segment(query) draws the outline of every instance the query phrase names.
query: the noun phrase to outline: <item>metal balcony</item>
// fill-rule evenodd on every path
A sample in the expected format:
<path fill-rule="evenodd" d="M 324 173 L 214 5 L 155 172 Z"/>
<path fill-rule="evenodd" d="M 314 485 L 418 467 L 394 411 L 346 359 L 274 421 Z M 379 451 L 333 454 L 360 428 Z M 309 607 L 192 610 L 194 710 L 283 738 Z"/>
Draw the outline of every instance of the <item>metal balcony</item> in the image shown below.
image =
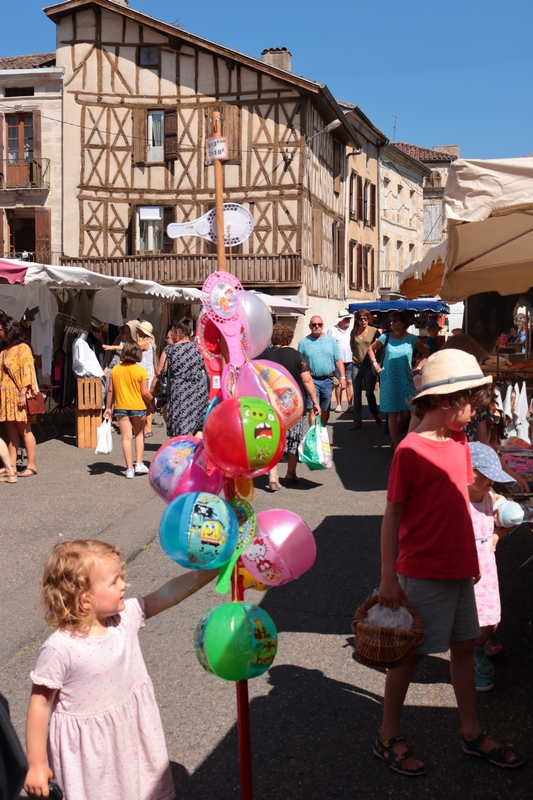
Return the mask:
<path fill-rule="evenodd" d="M 379 272 L 379 288 L 380 292 L 394 293 L 399 294 L 402 281 L 402 271 L 394 270 L 384 270 Z"/>
<path fill-rule="evenodd" d="M 50 189 L 50 160 L 46 158 L 36 159 L 9 159 L 1 161 L 0 180 L 0 190 L 41 189 Z"/>

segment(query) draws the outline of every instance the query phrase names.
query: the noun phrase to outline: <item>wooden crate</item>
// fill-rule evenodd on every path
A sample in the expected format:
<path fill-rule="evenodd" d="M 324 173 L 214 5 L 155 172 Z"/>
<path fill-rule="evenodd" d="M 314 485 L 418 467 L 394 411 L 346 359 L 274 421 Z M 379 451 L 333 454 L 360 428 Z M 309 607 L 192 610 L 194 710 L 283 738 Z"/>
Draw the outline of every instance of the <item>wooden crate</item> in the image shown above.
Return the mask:
<path fill-rule="evenodd" d="M 102 423 L 102 380 L 99 378 L 77 378 L 77 387 L 76 430 L 76 445 L 80 448 L 95 448 L 97 439 L 97 429 Z"/>

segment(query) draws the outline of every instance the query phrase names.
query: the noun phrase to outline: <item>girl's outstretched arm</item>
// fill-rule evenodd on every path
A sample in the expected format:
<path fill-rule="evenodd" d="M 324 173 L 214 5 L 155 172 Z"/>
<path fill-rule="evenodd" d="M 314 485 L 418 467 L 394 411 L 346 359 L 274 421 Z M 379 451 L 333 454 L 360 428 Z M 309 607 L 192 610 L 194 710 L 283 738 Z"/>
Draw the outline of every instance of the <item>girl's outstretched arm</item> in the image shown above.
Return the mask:
<path fill-rule="evenodd" d="M 210 570 L 192 570 L 186 573 L 173 578 L 156 591 L 144 597 L 146 608 L 146 619 L 154 616 L 178 604 L 203 587 L 218 575 L 218 569 Z"/>
<path fill-rule="evenodd" d="M 46 749 L 50 713 L 57 691 L 44 686 L 40 686 L 33 684 L 27 715 L 26 734 L 26 751 L 29 767 L 24 783 L 24 788 L 27 793 L 39 797 L 49 797 L 48 782 L 53 776 L 52 770 L 48 767 Z"/>

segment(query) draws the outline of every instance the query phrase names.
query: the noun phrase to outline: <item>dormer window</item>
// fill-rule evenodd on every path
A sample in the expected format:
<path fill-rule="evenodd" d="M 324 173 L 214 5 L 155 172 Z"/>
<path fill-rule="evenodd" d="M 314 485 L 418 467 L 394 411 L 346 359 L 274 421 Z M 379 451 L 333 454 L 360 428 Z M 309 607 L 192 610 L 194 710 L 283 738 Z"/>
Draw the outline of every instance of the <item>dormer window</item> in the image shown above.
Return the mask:
<path fill-rule="evenodd" d="M 151 68 L 157 68 L 159 65 L 159 48 L 154 45 L 150 46 L 141 46 L 139 49 L 139 64 L 144 67 Z"/>

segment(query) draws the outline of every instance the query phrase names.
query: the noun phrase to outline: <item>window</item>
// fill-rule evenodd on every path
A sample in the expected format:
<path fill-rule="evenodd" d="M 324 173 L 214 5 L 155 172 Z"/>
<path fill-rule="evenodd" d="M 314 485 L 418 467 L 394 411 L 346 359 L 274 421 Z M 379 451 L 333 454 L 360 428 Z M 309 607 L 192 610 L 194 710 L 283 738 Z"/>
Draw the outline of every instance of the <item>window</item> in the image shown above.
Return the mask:
<path fill-rule="evenodd" d="M 348 273 L 349 289 L 357 289 L 356 259 L 357 242 L 350 239 L 348 247 Z"/>
<path fill-rule="evenodd" d="M 415 246 L 413 243 L 410 243 L 409 246 L 409 265 L 413 262 L 414 258 L 414 254 Z"/>
<path fill-rule="evenodd" d="M 135 250 L 136 254 L 154 253 L 160 253 L 163 248 L 163 219 L 164 211 L 163 207 L 157 206 L 139 206 L 136 210 L 135 243 Z"/>
<path fill-rule="evenodd" d="M 364 285 L 367 292 L 374 292 L 374 247 L 365 244 L 363 258 L 363 263 Z"/>
<path fill-rule="evenodd" d="M 335 193 L 339 194 L 340 192 L 342 173 L 342 146 L 337 140 L 333 140 L 333 168 L 334 190 Z"/>
<path fill-rule="evenodd" d="M 396 244 L 396 270 L 401 272 L 403 269 L 403 241 L 398 240 Z"/>
<path fill-rule="evenodd" d="M 401 223 L 402 219 L 403 197 L 403 186 L 398 184 L 397 189 L 397 223 Z"/>
<path fill-rule="evenodd" d="M 139 49 L 139 65 L 148 68 L 157 68 L 159 65 L 159 48 L 153 44 L 149 46 L 141 46 Z"/>
<path fill-rule="evenodd" d="M 7 134 L 7 153 L 8 161 L 11 162 L 22 160 L 29 160 L 33 159 L 33 116 L 31 112 L 24 114 L 10 114 L 6 115 Z"/>
<path fill-rule="evenodd" d="M 6 87 L 4 91 L 4 96 L 9 98 L 14 97 L 19 97 L 34 96 L 34 87 Z"/>
<path fill-rule="evenodd" d="M 364 219 L 365 225 L 369 225 L 370 215 L 370 181 L 366 180 L 364 186 Z"/>
<path fill-rule="evenodd" d="M 357 245 L 357 266 L 356 289 L 360 291 L 363 287 L 363 246 L 360 242 Z"/>
<path fill-rule="evenodd" d="M 440 242 L 442 238 L 443 228 L 442 207 L 440 203 L 438 204 L 424 204 L 424 229 L 423 234 L 424 238 L 424 242 Z"/>
<path fill-rule="evenodd" d="M 356 220 L 356 214 L 357 210 L 356 203 L 356 181 L 357 175 L 355 172 L 351 172 L 350 176 L 349 187 L 349 209 L 350 219 Z"/>
<path fill-rule="evenodd" d="M 357 221 L 364 221 L 364 211 L 363 188 L 363 183 L 362 178 L 359 174 L 356 178 L 357 194 Z"/>
<path fill-rule="evenodd" d="M 164 128 L 164 112 L 159 110 L 157 111 L 148 111 L 147 118 L 147 162 L 160 162 L 164 160 L 164 146 L 163 142 Z"/>
<path fill-rule="evenodd" d="M 385 236 L 383 238 L 383 256 L 384 270 L 386 271 L 390 269 L 390 250 L 389 245 L 390 241 L 389 237 Z"/>

